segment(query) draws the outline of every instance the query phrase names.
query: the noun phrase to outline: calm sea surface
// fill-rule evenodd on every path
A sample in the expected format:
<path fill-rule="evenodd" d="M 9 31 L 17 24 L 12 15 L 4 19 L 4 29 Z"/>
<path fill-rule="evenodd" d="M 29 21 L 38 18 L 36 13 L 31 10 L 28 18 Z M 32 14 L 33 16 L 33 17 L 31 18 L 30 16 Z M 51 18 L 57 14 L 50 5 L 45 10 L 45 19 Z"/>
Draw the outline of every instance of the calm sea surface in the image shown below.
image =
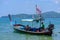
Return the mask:
<path fill-rule="evenodd" d="M 52 36 L 48 36 L 40 35 L 35 35 L 25 34 L 14 32 L 15 30 L 14 31 L 12 24 L 11 26 L 10 22 L 8 18 L 0 18 L 0 40 L 60 40 L 60 18 L 46 18 L 44 22 L 45 22 L 44 25 L 45 23 L 45 27 L 47 27 L 49 23 L 50 22 L 54 24 L 55 26 L 55 30 L 54 28 Z M 13 19 L 13 23 L 14 25 L 14 20 L 18 21 L 16 22 L 24 25 L 30 24 L 31 28 L 32 26 L 32 22 L 22 22 L 20 18 L 15 18 Z M 38 23 L 34 22 L 33 23 L 33 27 L 38 27 L 40 25 Z M 35 24 L 36 24 L 36 25 L 35 26 Z"/>

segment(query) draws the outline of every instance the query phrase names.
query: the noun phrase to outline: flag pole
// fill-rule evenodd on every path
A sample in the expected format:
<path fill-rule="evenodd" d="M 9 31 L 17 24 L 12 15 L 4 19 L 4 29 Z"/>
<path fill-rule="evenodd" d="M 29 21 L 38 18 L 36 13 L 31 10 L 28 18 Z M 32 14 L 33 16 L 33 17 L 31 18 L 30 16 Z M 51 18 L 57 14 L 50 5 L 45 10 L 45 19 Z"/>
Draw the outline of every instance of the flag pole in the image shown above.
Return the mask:
<path fill-rule="evenodd" d="M 39 17 L 40 17 L 39 20 L 40 18 L 40 27 L 41 27 L 41 13 Z"/>
<path fill-rule="evenodd" d="M 34 16 L 32 14 L 32 19 L 34 19 Z M 33 20 L 32 22 L 32 28 L 33 26 Z"/>
<path fill-rule="evenodd" d="M 41 15 L 41 11 L 37 6 L 36 4 L 36 12 L 38 15 L 38 20 L 40 23 L 39 27 L 40 26 L 41 28 L 41 19 L 42 21 Z"/>

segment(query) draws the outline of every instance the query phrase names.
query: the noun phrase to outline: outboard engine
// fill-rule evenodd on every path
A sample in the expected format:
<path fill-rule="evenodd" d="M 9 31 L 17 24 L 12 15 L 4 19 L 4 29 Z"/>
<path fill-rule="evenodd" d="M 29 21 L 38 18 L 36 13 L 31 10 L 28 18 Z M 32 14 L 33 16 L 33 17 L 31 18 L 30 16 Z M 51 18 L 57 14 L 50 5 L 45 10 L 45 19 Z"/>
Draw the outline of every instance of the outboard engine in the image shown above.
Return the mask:
<path fill-rule="evenodd" d="M 54 28 L 54 24 L 49 24 L 48 27 L 48 29 L 51 35 L 52 35 L 53 32 L 52 32 Z"/>
<path fill-rule="evenodd" d="M 49 28 L 47 29 L 52 30 L 54 29 L 54 24 L 50 24 L 48 26 Z"/>

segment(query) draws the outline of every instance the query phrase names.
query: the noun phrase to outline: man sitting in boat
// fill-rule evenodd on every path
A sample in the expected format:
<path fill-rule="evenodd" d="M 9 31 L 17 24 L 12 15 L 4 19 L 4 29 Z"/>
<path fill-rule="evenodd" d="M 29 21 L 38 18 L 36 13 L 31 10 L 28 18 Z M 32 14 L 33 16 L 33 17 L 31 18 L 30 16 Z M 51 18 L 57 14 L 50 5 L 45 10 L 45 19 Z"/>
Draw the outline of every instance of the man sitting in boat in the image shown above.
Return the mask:
<path fill-rule="evenodd" d="M 30 26 L 28 24 L 25 28 L 26 31 L 29 31 L 30 30 Z"/>
<path fill-rule="evenodd" d="M 43 25 L 39 28 L 31 28 L 29 29 L 30 31 L 39 32 L 43 31 L 45 28 L 43 21 L 41 24 Z"/>
<path fill-rule="evenodd" d="M 25 28 L 26 31 L 34 31 L 35 32 L 37 28 L 31 28 L 28 24 Z"/>

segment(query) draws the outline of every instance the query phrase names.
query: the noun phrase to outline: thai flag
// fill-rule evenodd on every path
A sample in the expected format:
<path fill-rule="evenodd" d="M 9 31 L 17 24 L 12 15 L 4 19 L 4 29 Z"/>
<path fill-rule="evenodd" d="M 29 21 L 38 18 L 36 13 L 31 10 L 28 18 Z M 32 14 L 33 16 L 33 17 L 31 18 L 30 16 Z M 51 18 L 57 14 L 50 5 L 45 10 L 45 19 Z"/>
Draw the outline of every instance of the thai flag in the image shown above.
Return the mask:
<path fill-rule="evenodd" d="M 41 11 L 37 6 L 36 4 L 36 12 L 37 14 L 41 14 Z"/>

